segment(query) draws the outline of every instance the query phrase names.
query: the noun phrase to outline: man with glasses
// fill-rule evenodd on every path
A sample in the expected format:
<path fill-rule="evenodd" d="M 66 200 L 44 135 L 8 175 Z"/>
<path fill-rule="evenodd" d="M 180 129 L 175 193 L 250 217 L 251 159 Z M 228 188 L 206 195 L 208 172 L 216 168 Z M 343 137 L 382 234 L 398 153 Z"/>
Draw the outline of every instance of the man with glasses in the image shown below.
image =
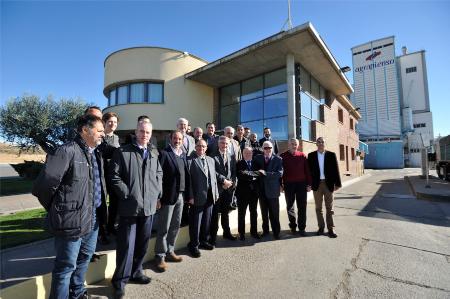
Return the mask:
<path fill-rule="evenodd" d="M 275 239 L 280 239 L 279 203 L 281 180 L 283 173 L 282 159 L 273 153 L 273 144 L 269 141 L 265 141 L 262 146 L 264 153 L 255 157 L 254 162 L 254 170 L 261 173 L 259 188 L 260 192 L 260 204 L 262 219 L 263 235 L 267 235 L 269 232 L 269 218 L 273 234 Z"/>
<path fill-rule="evenodd" d="M 342 187 L 341 182 L 337 158 L 334 152 L 328 151 L 325 150 L 325 142 L 323 136 L 316 139 L 317 150 L 308 154 L 308 162 L 312 179 L 312 187 L 316 208 L 316 214 L 319 228 L 317 234 L 318 235 L 323 235 L 325 224 L 322 211 L 322 204 L 325 200 L 326 214 L 326 222 L 328 230 L 328 235 L 331 239 L 338 237 L 334 230 L 333 212 L 333 192 Z"/>

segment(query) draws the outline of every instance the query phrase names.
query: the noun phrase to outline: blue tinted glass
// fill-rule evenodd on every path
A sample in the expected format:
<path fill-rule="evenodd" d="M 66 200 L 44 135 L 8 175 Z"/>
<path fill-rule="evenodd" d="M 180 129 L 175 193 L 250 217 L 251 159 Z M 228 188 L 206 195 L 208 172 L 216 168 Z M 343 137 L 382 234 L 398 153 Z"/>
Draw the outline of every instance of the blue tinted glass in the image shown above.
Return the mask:
<path fill-rule="evenodd" d="M 118 92 L 117 103 L 120 104 L 125 104 L 127 103 L 128 91 L 128 86 L 122 86 L 118 88 Z"/>
<path fill-rule="evenodd" d="M 311 119 L 314 120 L 320 120 L 320 103 L 314 100 L 311 101 L 312 105 L 312 114 Z"/>
<path fill-rule="evenodd" d="M 307 140 L 310 141 L 311 137 L 311 125 L 309 124 L 312 122 L 308 119 L 304 117 L 301 117 L 301 137 L 303 140 Z"/>
<path fill-rule="evenodd" d="M 269 95 L 282 92 L 287 90 L 286 77 L 287 77 L 285 68 L 283 68 L 264 75 L 265 84 L 264 95 Z"/>
<path fill-rule="evenodd" d="M 116 89 L 112 89 L 114 90 L 111 90 L 109 100 L 109 106 L 116 105 Z"/>
<path fill-rule="evenodd" d="M 287 115 L 288 114 L 287 101 L 287 94 L 288 93 L 284 92 L 283 93 L 277 94 L 270 96 L 265 97 L 264 100 L 264 118 L 268 118 Z"/>
<path fill-rule="evenodd" d="M 264 121 L 264 126 L 269 128 L 271 129 L 272 137 L 277 140 L 288 140 L 288 126 L 287 115 L 286 117 L 282 117 L 278 118 L 268 119 Z"/>
<path fill-rule="evenodd" d="M 227 126 L 231 126 L 235 127 L 239 122 L 238 118 L 239 116 L 239 104 L 236 104 L 227 106 L 221 108 L 221 127 L 223 128 Z"/>
<path fill-rule="evenodd" d="M 242 82 L 242 92 L 241 101 L 249 100 L 254 98 L 261 97 L 263 93 L 262 88 L 263 90 L 263 78 L 264 77 L 260 76 Z"/>
<path fill-rule="evenodd" d="M 301 115 L 311 118 L 311 98 L 306 94 L 302 92 L 301 95 Z"/>
<path fill-rule="evenodd" d="M 152 83 L 148 84 L 148 102 L 151 103 L 162 103 L 163 101 L 163 84 L 161 83 Z"/>
<path fill-rule="evenodd" d="M 252 100 L 244 102 L 241 102 L 241 122 L 246 122 L 261 119 L 263 118 L 263 104 L 262 97 L 258 99 Z"/>
<path fill-rule="evenodd" d="M 130 85 L 130 103 L 141 103 L 145 102 L 144 97 L 145 86 L 144 83 L 135 83 Z"/>
<path fill-rule="evenodd" d="M 250 122 L 240 123 L 245 127 L 246 127 L 250 128 L 251 132 L 252 133 L 256 133 L 257 135 L 257 137 L 258 141 L 261 137 L 262 139 L 263 129 L 263 121 L 261 120 L 257 120 L 259 121 L 254 121 Z"/>

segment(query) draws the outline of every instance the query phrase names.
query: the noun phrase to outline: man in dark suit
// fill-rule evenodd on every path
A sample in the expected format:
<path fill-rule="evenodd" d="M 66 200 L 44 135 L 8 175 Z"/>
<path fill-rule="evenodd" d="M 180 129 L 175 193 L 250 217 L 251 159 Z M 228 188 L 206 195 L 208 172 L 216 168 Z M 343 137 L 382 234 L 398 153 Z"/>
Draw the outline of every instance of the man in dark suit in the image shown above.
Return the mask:
<path fill-rule="evenodd" d="M 189 212 L 189 228 L 190 242 L 187 247 L 193 257 L 200 257 L 199 247 L 204 249 L 211 250 L 215 247 L 207 242 L 210 228 L 213 205 L 219 198 L 219 194 L 217 186 L 217 182 L 214 159 L 206 155 L 206 151 L 207 145 L 205 140 L 201 139 L 196 143 L 196 151 L 189 157 L 188 162 L 189 171 L 191 179 L 191 184 L 192 196 L 189 200 L 190 207 Z"/>
<path fill-rule="evenodd" d="M 181 148 L 184 153 L 188 156 L 195 150 L 195 141 L 193 137 L 188 134 L 188 128 L 189 124 L 187 119 L 183 118 L 179 118 L 176 126 L 178 131 L 182 133 L 182 143 Z M 171 144 L 171 134 L 169 134 L 166 138 L 166 142 L 168 146 Z"/>
<path fill-rule="evenodd" d="M 242 125 L 238 125 L 236 128 L 236 135 L 233 137 L 235 141 L 237 141 L 240 147 L 241 151 L 247 146 L 249 146 L 249 140 L 244 135 L 244 128 Z"/>
<path fill-rule="evenodd" d="M 274 152 L 277 156 L 279 152 L 278 147 L 277 141 L 272 138 L 271 136 L 271 132 L 270 128 L 266 127 L 265 129 L 264 127 L 264 137 L 259 140 L 259 143 L 262 148 L 264 142 L 266 141 L 270 141 L 272 143 L 273 147 L 273 154 Z"/>
<path fill-rule="evenodd" d="M 282 159 L 273 153 L 273 144 L 269 141 L 265 141 L 262 146 L 264 153 L 263 155 L 258 155 L 254 160 L 254 164 L 255 170 L 259 171 L 262 175 L 260 179 L 260 203 L 262 218 L 263 235 L 267 235 L 269 232 L 269 218 L 273 234 L 275 239 L 280 239 L 279 203 L 280 190 L 281 184 L 281 178 L 283 174 Z"/>
<path fill-rule="evenodd" d="M 225 136 L 220 136 L 218 141 L 219 149 L 214 157 L 215 163 L 215 168 L 217 176 L 219 195 L 219 200 L 213 207 L 211 224 L 210 243 L 215 246 L 219 223 L 219 215 L 220 213 L 221 223 L 223 230 L 223 238 L 231 240 L 236 240 L 236 237 L 231 234 L 229 223 L 229 216 L 230 206 L 233 194 L 233 190 L 236 185 L 236 162 L 234 156 L 230 155 L 227 148 L 229 145 L 229 139 Z"/>
<path fill-rule="evenodd" d="M 253 151 L 251 147 L 245 147 L 243 150 L 243 159 L 237 163 L 237 172 L 238 184 L 236 190 L 238 213 L 238 228 L 240 240 L 245 240 L 245 218 L 247 207 L 249 207 L 250 215 L 250 232 L 253 237 L 257 239 L 261 238 L 257 231 L 257 220 L 258 190 L 258 184 L 257 180 L 261 173 L 253 170 L 254 168 L 252 164 L 252 155 Z"/>
<path fill-rule="evenodd" d="M 253 157 L 255 157 L 260 154 L 263 154 L 262 148 L 257 139 L 257 134 L 255 133 L 250 133 L 249 142 L 249 146 L 252 148 L 253 152 Z"/>
<path fill-rule="evenodd" d="M 322 204 L 325 200 L 326 214 L 326 222 L 328 230 L 328 234 L 330 238 L 336 238 L 337 236 L 334 230 L 333 212 L 333 192 L 342 187 L 337 159 L 335 153 L 330 151 L 325 151 L 325 142 L 322 136 L 316 139 L 316 143 L 318 150 L 308 154 L 308 160 L 312 181 L 312 187 L 316 208 L 316 213 L 319 229 L 317 233 L 319 235 L 323 235 L 325 224 L 322 212 Z"/>
<path fill-rule="evenodd" d="M 207 123 L 206 128 L 207 126 L 207 131 L 204 135 L 203 133 L 203 138 L 207 143 L 207 149 L 206 154 L 211 157 L 214 157 L 218 150 L 218 140 L 219 136 L 215 133 L 215 124 L 213 123 Z"/>
<path fill-rule="evenodd" d="M 157 236 L 155 245 L 156 265 L 159 271 L 163 272 L 166 271 L 168 266 L 166 261 L 173 262 L 181 262 L 182 258 L 174 253 L 174 249 L 180 226 L 184 203 L 188 198 L 192 197 L 190 193 L 190 177 L 186 159 L 186 155 L 181 148 L 183 143 L 183 134 L 178 131 L 171 132 L 171 144 L 160 153 L 159 159 L 163 173 L 163 180 L 162 184 L 163 190 L 162 196 L 160 202 L 161 207 L 158 212 L 158 221 Z"/>
<path fill-rule="evenodd" d="M 123 297 L 125 285 L 129 280 L 141 284 L 148 284 L 151 280 L 142 272 L 142 263 L 147 250 L 152 228 L 153 218 L 157 208 L 157 204 L 162 192 L 162 171 L 157 156 L 151 152 L 149 144 L 152 132 L 152 123 L 142 121 L 137 124 L 136 136 L 132 144 L 125 145 L 114 152 L 110 165 L 109 180 L 118 199 L 118 205 L 119 224 L 117 234 L 116 268 L 112 280 L 112 284 L 115 290 L 115 297 Z"/>

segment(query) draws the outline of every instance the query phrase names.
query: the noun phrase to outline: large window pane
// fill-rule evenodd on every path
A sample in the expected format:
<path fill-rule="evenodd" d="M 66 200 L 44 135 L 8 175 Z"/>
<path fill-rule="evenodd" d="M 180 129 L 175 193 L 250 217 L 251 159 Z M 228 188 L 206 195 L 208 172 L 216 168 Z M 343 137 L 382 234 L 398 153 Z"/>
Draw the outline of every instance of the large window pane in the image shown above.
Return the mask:
<path fill-rule="evenodd" d="M 149 84 L 148 85 L 148 102 L 151 103 L 163 103 L 163 84 L 161 83 L 151 83 Z"/>
<path fill-rule="evenodd" d="M 117 105 L 116 104 L 116 89 L 114 89 L 110 91 L 109 102 L 109 106 Z"/>
<path fill-rule="evenodd" d="M 320 89 L 318 81 L 313 77 L 311 75 L 311 93 L 310 93 L 314 98 L 319 100 L 320 96 Z"/>
<path fill-rule="evenodd" d="M 282 92 L 287 90 L 286 77 L 287 79 L 286 69 L 284 68 L 282 69 L 265 74 L 264 78 L 265 80 L 265 84 L 264 95 L 270 95 L 276 93 Z"/>
<path fill-rule="evenodd" d="M 311 101 L 312 106 L 312 110 L 311 119 L 314 120 L 320 120 L 320 103 L 314 100 Z"/>
<path fill-rule="evenodd" d="M 301 117 L 301 139 L 309 141 L 311 141 L 311 121 L 308 119 L 304 117 Z"/>
<path fill-rule="evenodd" d="M 311 118 L 311 99 L 307 94 L 303 93 L 301 93 L 301 115 Z"/>
<path fill-rule="evenodd" d="M 251 132 L 252 133 L 256 133 L 257 135 L 257 137 L 258 141 L 261 137 L 262 139 L 263 129 L 263 122 L 262 120 L 258 120 L 258 121 L 247 122 L 241 123 L 244 127 L 246 127 L 250 128 Z"/>
<path fill-rule="evenodd" d="M 321 104 L 324 104 L 325 103 L 326 91 L 324 87 L 320 86 L 320 94 L 319 99 Z"/>
<path fill-rule="evenodd" d="M 310 85 L 310 76 L 309 72 L 307 72 L 302 66 L 300 69 L 300 83 L 302 90 L 303 91 L 311 92 Z"/>
<path fill-rule="evenodd" d="M 288 127 L 287 116 L 285 117 L 269 119 L 268 119 L 264 121 L 264 127 L 268 127 L 271 129 L 272 137 L 277 140 L 288 140 Z"/>
<path fill-rule="evenodd" d="M 128 91 L 128 86 L 121 86 L 118 88 L 118 92 L 117 103 L 120 104 L 125 104 L 127 103 Z"/>
<path fill-rule="evenodd" d="M 244 102 L 241 103 L 241 122 L 246 122 L 261 119 L 263 118 L 263 102 L 262 97 L 258 99 L 252 100 Z"/>
<path fill-rule="evenodd" d="M 235 127 L 239 122 L 239 104 L 236 104 L 227 106 L 221 108 L 221 128 L 223 128 L 227 126 L 231 126 Z"/>
<path fill-rule="evenodd" d="M 287 94 L 288 93 L 285 92 L 277 94 L 270 96 L 268 96 L 264 98 L 264 118 L 269 118 L 279 116 L 283 116 L 288 114 L 287 103 Z"/>
<path fill-rule="evenodd" d="M 145 84 L 143 83 L 135 83 L 130 85 L 130 103 L 141 103 L 145 102 L 145 97 L 144 99 L 145 93 Z"/>
<path fill-rule="evenodd" d="M 242 82 L 242 95 L 241 99 L 242 101 L 249 100 L 254 98 L 261 97 L 263 93 L 262 91 L 263 87 L 263 76 L 259 76 Z"/>
<path fill-rule="evenodd" d="M 240 85 L 241 84 L 237 83 L 232 85 L 224 87 L 220 89 L 220 100 L 221 106 L 226 106 L 232 104 L 239 103 L 240 97 Z"/>

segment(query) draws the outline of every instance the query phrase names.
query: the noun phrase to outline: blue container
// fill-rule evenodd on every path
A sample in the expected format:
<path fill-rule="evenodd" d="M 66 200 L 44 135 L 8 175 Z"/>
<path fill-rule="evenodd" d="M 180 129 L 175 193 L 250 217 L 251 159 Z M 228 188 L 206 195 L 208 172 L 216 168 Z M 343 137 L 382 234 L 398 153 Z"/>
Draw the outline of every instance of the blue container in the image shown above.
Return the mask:
<path fill-rule="evenodd" d="M 400 169 L 404 168 L 404 161 L 403 142 L 385 142 L 381 143 L 368 143 L 369 150 L 369 154 L 365 156 L 364 161 L 365 168 L 382 169 Z"/>

